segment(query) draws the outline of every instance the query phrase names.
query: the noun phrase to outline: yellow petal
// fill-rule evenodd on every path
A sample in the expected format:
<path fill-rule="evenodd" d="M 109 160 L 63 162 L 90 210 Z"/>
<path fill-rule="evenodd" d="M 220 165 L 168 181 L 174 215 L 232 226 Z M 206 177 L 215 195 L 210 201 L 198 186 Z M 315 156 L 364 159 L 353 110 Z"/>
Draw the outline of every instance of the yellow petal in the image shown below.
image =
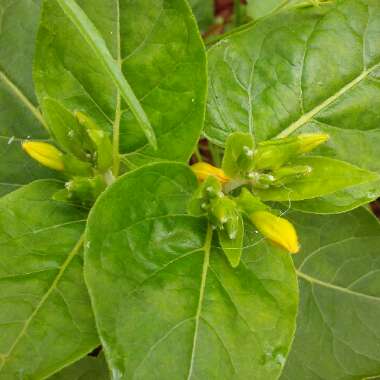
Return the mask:
<path fill-rule="evenodd" d="M 271 241 L 285 249 L 289 252 L 293 254 L 298 253 L 300 248 L 296 231 L 293 225 L 287 220 L 283 218 L 277 216 L 269 212 L 265 211 L 258 211 L 251 214 L 249 218 L 252 222 L 262 234 Z"/>
<path fill-rule="evenodd" d="M 45 166 L 52 169 L 59 171 L 64 171 L 64 164 L 62 158 L 62 154 L 57 148 L 50 144 L 41 142 L 26 141 L 22 143 L 22 147 L 27 154 L 40 163 Z"/>
<path fill-rule="evenodd" d="M 199 162 L 197 163 L 192 165 L 191 168 L 195 174 L 197 176 L 198 180 L 203 181 L 210 176 L 213 176 L 217 178 L 221 183 L 225 183 L 229 181 L 230 179 L 224 172 L 221 168 L 217 168 L 207 163 L 203 162 Z"/>

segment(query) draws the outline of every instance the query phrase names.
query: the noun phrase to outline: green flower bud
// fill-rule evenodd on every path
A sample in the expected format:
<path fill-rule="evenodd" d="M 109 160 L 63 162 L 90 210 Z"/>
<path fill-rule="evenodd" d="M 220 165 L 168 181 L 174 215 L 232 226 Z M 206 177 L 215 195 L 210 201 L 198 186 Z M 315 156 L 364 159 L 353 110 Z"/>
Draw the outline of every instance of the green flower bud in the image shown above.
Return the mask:
<path fill-rule="evenodd" d="M 246 188 L 242 188 L 241 192 L 237 198 L 235 198 L 236 203 L 241 211 L 242 211 L 246 214 L 249 215 L 257 211 L 264 211 L 269 209 L 269 207 L 262 202 L 261 202 L 260 198 L 259 198 L 255 196 Z"/>
<path fill-rule="evenodd" d="M 298 136 L 278 139 L 266 141 L 259 144 L 254 156 L 255 168 L 257 170 L 277 170 L 289 161 L 297 156 L 311 151 L 328 140 L 329 136 L 326 134 L 304 134 Z"/>
<path fill-rule="evenodd" d="M 238 230 L 239 224 L 239 212 L 236 203 L 231 199 L 227 197 L 222 197 L 224 198 L 219 198 L 212 201 L 210 211 L 210 218 L 212 223 L 220 229 L 225 231 L 228 237 L 232 240 L 236 238 Z"/>
<path fill-rule="evenodd" d="M 309 166 L 303 166 L 295 166 L 283 167 L 273 172 L 274 182 L 273 180 L 272 186 L 279 187 L 295 181 L 300 178 L 306 177 L 312 172 L 312 168 Z"/>
<path fill-rule="evenodd" d="M 195 193 L 193 195 L 189 203 L 188 208 L 189 213 L 193 215 L 198 216 L 208 213 L 210 206 L 211 201 L 214 199 L 220 198 L 225 195 L 222 192 L 222 185 L 216 177 L 212 176 L 208 176 L 199 186 Z"/>
<path fill-rule="evenodd" d="M 93 157 L 96 164 L 97 169 L 102 172 L 106 171 L 112 166 L 113 158 L 113 152 L 112 143 L 109 134 L 99 127 L 93 119 L 81 112 L 77 111 L 75 115 L 80 125 L 84 127 L 87 135 L 90 139 L 92 143 L 94 153 Z"/>
<path fill-rule="evenodd" d="M 227 175 L 232 178 L 241 178 L 245 177 L 247 172 L 251 171 L 254 165 L 254 152 L 255 146 L 253 137 L 251 134 L 243 133 L 232 133 L 228 138 L 226 143 L 226 147 L 223 159 L 222 168 Z"/>
<path fill-rule="evenodd" d="M 83 161 L 89 161 L 89 154 L 91 159 L 92 144 L 85 130 L 78 122 L 73 114 L 59 103 L 51 99 L 45 99 L 42 104 L 43 112 L 51 133 L 58 144 L 64 151 L 73 155 Z"/>
<path fill-rule="evenodd" d="M 82 204 L 86 206 L 91 206 L 102 192 L 106 189 L 106 184 L 102 176 L 98 175 L 98 176 L 90 178 L 80 177 L 75 177 L 70 181 L 66 183 L 67 200 L 73 201 L 77 201 Z"/>
<path fill-rule="evenodd" d="M 62 159 L 64 163 L 65 173 L 70 177 L 79 176 L 88 177 L 93 175 L 93 171 L 92 164 L 88 162 L 84 161 L 82 161 L 78 159 L 72 155 L 68 154 L 67 154 L 62 157 Z"/>

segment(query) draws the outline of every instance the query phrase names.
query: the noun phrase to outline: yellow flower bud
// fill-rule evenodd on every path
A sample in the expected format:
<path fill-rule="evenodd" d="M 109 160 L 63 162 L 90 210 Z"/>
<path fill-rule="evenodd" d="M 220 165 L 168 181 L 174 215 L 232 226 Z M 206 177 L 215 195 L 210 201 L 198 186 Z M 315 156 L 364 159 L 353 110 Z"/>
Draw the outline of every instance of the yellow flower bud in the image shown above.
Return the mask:
<path fill-rule="evenodd" d="M 324 133 L 313 133 L 309 134 L 302 134 L 298 136 L 298 139 L 300 143 L 300 153 L 306 153 L 311 151 L 315 149 L 320 145 L 328 141 L 330 136 L 328 134 Z"/>
<path fill-rule="evenodd" d="M 277 216 L 267 211 L 258 211 L 250 214 L 249 218 L 254 225 L 256 226 L 260 233 L 274 243 L 285 249 L 289 252 L 293 254 L 298 253 L 300 248 L 299 246 L 297 234 L 293 225 L 287 220 L 283 218 Z"/>
<path fill-rule="evenodd" d="M 56 147 L 50 144 L 42 142 L 24 141 L 22 145 L 23 150 L 30 156 L 41 164 L 45 166 L 54 170 L 60 171 L 64 171 L 63 155 Z"/>
<path fill-rule="evenodd" d="M 220 183 L 225 183 L 229 181 L 230 179 L 224 172 L 221 168 L 217 168 L 207 163 L 202 162 L 198 162 L 198 163 L 192 165 L 191 168 L 192 170 L 200 181 L 204 181 L 206 179 L 210 176 L 212 176 L 218 179 Z"/>

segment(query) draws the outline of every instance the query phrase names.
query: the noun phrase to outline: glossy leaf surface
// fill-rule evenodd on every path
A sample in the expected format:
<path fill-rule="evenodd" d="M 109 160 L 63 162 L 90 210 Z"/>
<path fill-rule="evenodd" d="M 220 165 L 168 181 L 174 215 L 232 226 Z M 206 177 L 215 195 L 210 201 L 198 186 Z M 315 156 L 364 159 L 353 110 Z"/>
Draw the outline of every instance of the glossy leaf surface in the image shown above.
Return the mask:
<path fill-rule="evenodd" d="M 297 284 L 291 260 L 288 254 L 261 241 L 250 227 L 248 231 L 241 264 L 233 270 L 221 249 L 217 245 L 217 239 L 211 240 L 211 232 L 204 218 L 190 217 L 186 212 L 187 203 L 196 186 L 196 181 L 190 169 L 179 164 L 166 163 L 147 166 L 121 177 L 98 201 L 90 216 L 86 236 L 88 247 L 85 254 L 85 276 L 92 301 L 102 342 L 114 377 L 120 379 L 132 378 L 137 379 L 245 379 L 252 378 L 265 380 L 277 378 L 284 363 L 292 339 L 297 305 Z"/>
<path fill-rule="evenodd" d="M 34 51 L 34 41 L 36 34 L 39 17 L 40 1 L 18 0 L 5 0 L 0 2 L 0 196 L 36 179 L 52 177 L 56 174 L 40 166 L 22 152 L 20 143 L 22 139 L 32 138 L 37 139 L 47 139 L 48 135 L 43 126 L 43 121 L 37 106 L 32 79 L 32 63 Z"/>
<path fill-rule="evenodd" d="M 51 201 L 51 197 L 63 185 L 50 181 L 36 181 L 0 199 L 0 296 L 0 379 L 42 379 L 83 356 L 98 344 L 98 340 L 87 291 L 83 279 L 82 267 L 83 263 L 82 255 L 83 235 L 86 213 L 64 203 Z"/>
<path fill-rule="evenodd" d="M 361 380 L 367 377 L 376 377 L 380 372 L 380 354 L 379 345 L 380 327 L 379 323 L 380 315 L 380 227 L 378 221 L 366 209 L 359 209 L 348 214 L 333 216 L 321 216 L 301 214 L 290 214 L 291 221 L 295 224 L 301 240 L 303 254 L 295 257 L 295 261 L 300 283 L 300 309 L 298 315 L 296 338 L 281 380 L 329 380 L 334 379 Z"/>
<path fill-rule="evenodd" d="M 333 158 L 344 160 L 363 168 L 379 171 L 378 163 L 380 135 L 379 131 L 380 113 L 380 48 L 378 35 L 380 30 L 380 2 L 372 0 L 341 0 L 334 6 L 315 7 L 293 10 L 260 20 L 244 30 L 230 35 L 209 50 L 210 90 L 205 134 L 215 143 L 223 145 L 228 135 L 236 131 L 253 133 L 258 141 L 310 131 L 327 132 L 332 137 L 317 153 Z M 373 184 L 364 189 L 352 189 L 348 192 L 337 194 L 335 198 L 323 199 L 325 208 L 334 212 L 347 210 L 361 199 L 366 202 L 370 193 L 375 198 L 379 191 L 373 194 Z M 315 210 L 316 206 L 309 203 L 309 207 Z M 351 202 L 346 202 L 351 194 Z M 346 199 L 339 203 L 340 198 Z"/>
<path fill-rule="evenodd" d="M 114 130 L 122 152 L 129 153 L 126 158 L 130 166 L 137 165 L 157 159 L 187 160 L 193 149 L 203 124 L 206 84 L 205 52 L 194 18 L 188 5 L 184 0 L 147 0 L 136 2 L 120 0 L 81 0 L 77 2 L 91 22 L 98 30 L 113 58 L 119 65 L 146 113 L 157 137 L 158 147 L 157 152 L 149 145 L 135 118 L 120 96 L 117 90 L 96 54 L 55 1 L 44 1 L 41 26 L 38 34 L 35 73 L 36 88 L 39 99 L 52 98 L 60 103 L 71 112 L 79 111 L 86 113 L 106 130 L 110 131 Z"/>

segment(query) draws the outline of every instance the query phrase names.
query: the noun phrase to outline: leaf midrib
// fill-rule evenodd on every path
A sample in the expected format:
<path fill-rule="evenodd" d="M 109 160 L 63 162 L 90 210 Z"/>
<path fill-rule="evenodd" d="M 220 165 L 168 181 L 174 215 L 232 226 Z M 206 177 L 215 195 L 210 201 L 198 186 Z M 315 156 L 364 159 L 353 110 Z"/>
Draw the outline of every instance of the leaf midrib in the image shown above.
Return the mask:
<path fill-rule="evenodd" d="M 313 285 L 314 284 L 327 288 L 337 291 L 345 293 L 350 295 L 353 296 L 365 298 L 373 301 L 380 302 L 380 297 L 373 296 L 358 292 L 352 290 L 347 288 L 323 281 L 309 275 L 305 274 L 305 273 L 298 270 L 296 270 L 297 276 L 305 280 Z"/>
<path fill-rule="evenodd" d="M 358 84 L 369 75 L 378 68 L 380 68 L 380 63 L 378 63 L 366 70 L 362 71 L 360 75 L 356 77 L 350 82 L 343 87 L 337 92 L 315 107 L 311 110 L 304 114 L 298 119 L 276 136 L 274 138 L 283 138 L 288 136 L 309 122 L 319 113 L 333 103 L 347 92 Z"/>
<path fill-rule="evenodd" d="M 193 372 L 194 362 L 196 351 L 198 338 L 199 326 L 201 315 L 204 296 L 206 284 L 207 275 L 209 266 L 212 237 L 213 233 L 212 230 L 211 225 L 208 225 L 205 243 L 204 248 L 204 259 L 201 278 L 201 282 L 197 309 L 195 317 L 195 324 L 193 342 L 189 369 L 188 373 L 187 380 L 191 379 Z"/>
<path fill-rule="evenodd" d="M 57 284 L 66 270 L 68 266 L 72 260 L 77 254 L 82 246 L 84 241 L 84 235 L 83 233 L 63 263 L 60 269 L 51 285 L 47 291 L 41 299 L 34 310 L 25 322 L 23 327 L 18 335 L 15 339 L 12 345 L 6 354 L 1 357 L 2 361 L 0 365 L 0 372 L 8 359 L 22 338 L 25 334 L 30 324 L 36 315 L 49 297 L 53 290 L 56 288 Z"/>
<path fill-rule="evenodd" d="M 43 127 L 47 129 L 47 127 L 42 116 L 42 115 L 38 109 L 28 98 L 14 82 L 5 74 L 3 70 L 0 70 L 0 78 L 3 82 L 11 91 L 26 107 L 36 119 L 40 122 Z"/>

